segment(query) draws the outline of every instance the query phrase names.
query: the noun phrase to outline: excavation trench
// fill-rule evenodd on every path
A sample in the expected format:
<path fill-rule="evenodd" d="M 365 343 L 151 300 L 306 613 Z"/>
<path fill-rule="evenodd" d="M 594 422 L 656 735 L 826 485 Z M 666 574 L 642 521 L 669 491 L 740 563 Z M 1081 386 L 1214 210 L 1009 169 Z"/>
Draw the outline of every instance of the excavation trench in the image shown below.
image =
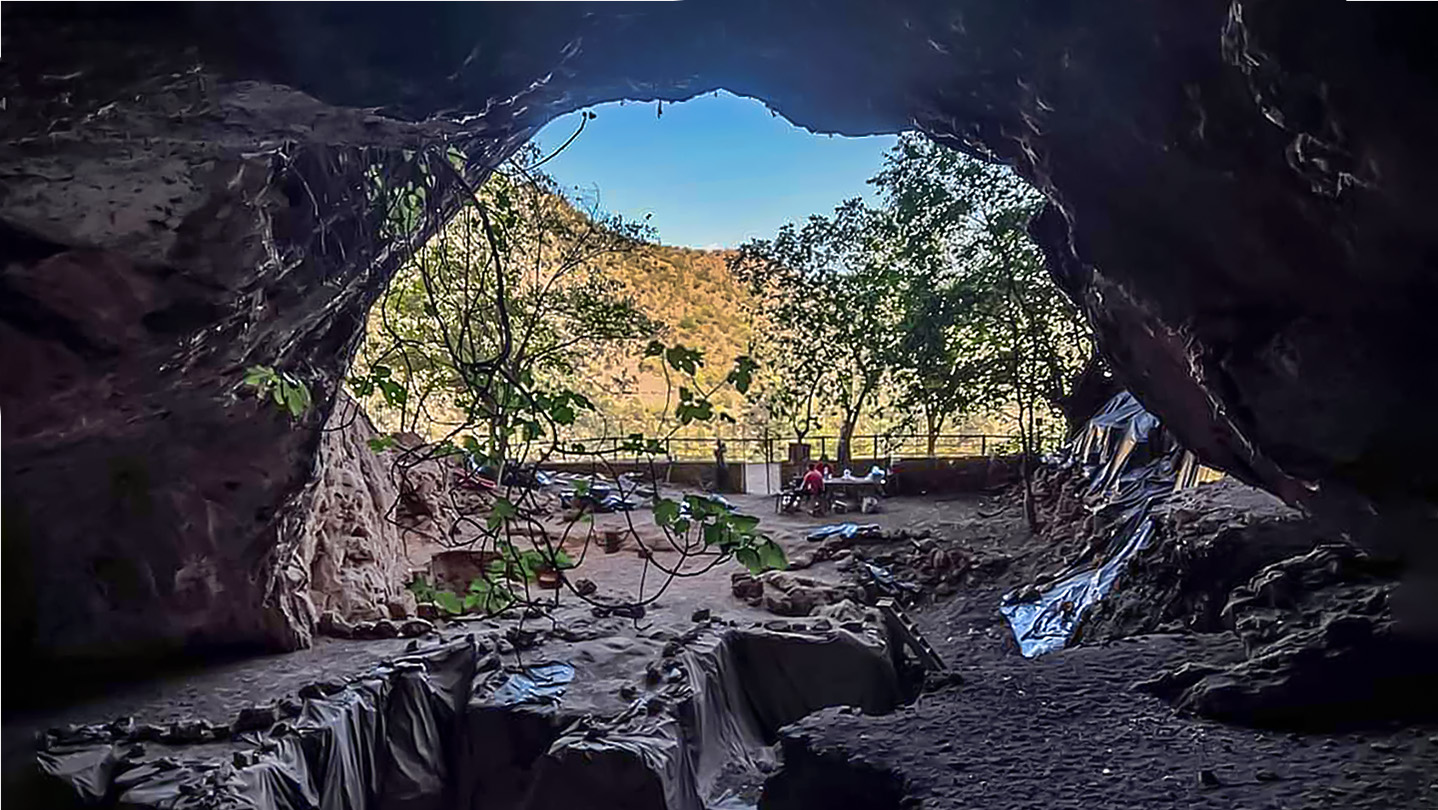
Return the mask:
<path fill-rule="evenodd" d="M 671 643 L 623 693 L 629 703 L 618 713 L 585 712 L 585 690 L 602 688 L 561 658 L 566 648 L 553 644 L 527 657 L 522 666 L 508 666 L 475 635 L 418 649 L 355 678 L 308 689 L 276 713 L 241 714 L 228 730 L 197 735 L 211 738 L 185 747 L 148 740 L 143 730 L 117 723 L 51 732 L 43 743 L 31 789 L 44 793 L 49 806 L 174 807 L 245 807 L 269 810 L 344 808 L 366 810 L 574 808 L 643 808 L 693 810 L 754 806 L 760 782 L 776 771 L 779 729 L 825 707 L 850 706 L 874 715 L 894 710 L 909 695 L 902 662 L 875 612 L 843 604 L 827 618 L 769 628 L 701 624 Z"/>

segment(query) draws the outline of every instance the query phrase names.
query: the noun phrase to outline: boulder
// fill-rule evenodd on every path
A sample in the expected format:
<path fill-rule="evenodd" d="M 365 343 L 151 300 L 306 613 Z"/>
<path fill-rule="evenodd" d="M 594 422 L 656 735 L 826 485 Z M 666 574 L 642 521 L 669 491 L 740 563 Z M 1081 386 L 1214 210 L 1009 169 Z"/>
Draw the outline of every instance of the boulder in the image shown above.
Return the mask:
<path fill-rule="evenodd" d="M 1220 632 L 1226 628 L 1221 615 L 1234 589 L 1246 584 L 1265 567 L 1307 552 L 1323 540 L 1324 532 L 1319 523 L 1269 494 L 1229 478 L 1175 493 L 1152 510 L 1153 530 L 1147 547 L 1137 552 L 1126 569 L 1121 571 L 1110 594 L 1089 609 L 1075 628 L 1074 642 L 1108 640 L 1164 630 L 1183 629 L 1199 632 Z"/>
<path fill-rule="evenodd" d="M 1438 697 L 1430 686 L 1438 677 L 1438 646 L 1431 637 L 1411 634 L 1394 620 L 1389 599 L 1397 586 L 1395 565 L 1371 558 L 1351 546 L 1330 544 L 1263 568 L 1248 584 L 1235 590 L 1223 612 L 1223 621 L 1242 639 L 1247 657 L 1235 665 L 1218 669 L 1193 662 L 1136 686 L 1173 700 L 1180 709 L 1231 722 L 1270 727 L 1318 729 L 1438 717 Z"/>
<path fill-rule="evenodd" d="M 429 620 L 422 618 L 416 618 L 405 621 L 400 627 L 399 631 L 401 636 L 409 638 L 413 638 L 427 635 L 431 633 L 435 632 L 435 625 Z"/>
<path fill-rule="evenodd" d="M 332 610 L 324 613 L 320 618 L 317 629 L 318 633 L 338 638 L 355 638 L 355 627 L 351 624 L 337 611 Z"/>

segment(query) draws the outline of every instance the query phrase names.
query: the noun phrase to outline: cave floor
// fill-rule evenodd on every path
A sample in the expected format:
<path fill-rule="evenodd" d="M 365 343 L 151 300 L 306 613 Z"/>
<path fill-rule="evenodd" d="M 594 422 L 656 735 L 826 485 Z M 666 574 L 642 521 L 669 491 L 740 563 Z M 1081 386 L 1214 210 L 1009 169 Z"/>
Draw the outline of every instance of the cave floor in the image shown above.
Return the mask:
<path fill-rule="evenodd" d="M 813 525 L 844 520 L 933 530 L 945 546 L 979 559 L 1006 561 L 967 587 L 910 612 L 941 656 L 965 682 L 925 693 L 915 703 L 883 717 L 834 708 L 812 715 L 786 731 L 788 762 L 762 807 L 859 807 L 825 793 L 835 767 L 879 772 L 901 784 L 904 804 L 928 807 L 1044 808 L 1213 807 L 1217 808 L 1438 807 L 1438 726 L 1394 726 L 1354 733 L 1297 734 L 1241 728 L 1176 715 L 1165 702 L 1130 690 L 1130 684 L 1186 660 L 1216 661 L 1240 652 L 1231 636 L 1153 636 L 1065 650 L 1032 661 L 1021 658 L 996 607 L 1001 593 L 1054 563 L 1054 551 L 1027 535 L 1016 503 L 986 498 L 890 499 L 883 514 L 814 519 L 804 515 L 774 516 L 770 498 L 734 496 L 735 505 L 758 515 L 794 560 L 813 548 L 803 537 Z M 741 626 L 775 618 L 732 597 L 729 576 L 741 567 L 729 562 L 702 576 L 677 578 L 639 620 L 593 616 L 589 605 L 567 594 L 550 618 L 451 622 L 443 634 L 450 639 L 471 632 L 497 641 L 516 626 L 539 631 L 535 646 L 519 651 L 499 645 L 509 667 L 558 659 L 575 664 L 577 674 L 567 708 L 604 714 L 623 709 L 622 687 L 641 681 L 645 665 L 662 657 L 663 645 L 692 625 L 691 612 L 702 607 Z M 125 687 L 65 708 L 24 715 L 9 705 L 4 730 L 6 760 L 12 764 L 38 729 L 131 715 L 143 723 L 199 717 L 223 723 L 242 707 L 294 693 L 307 683 L 355 676 L 405 649 L 407 640 L 368 641 L 320 639 L 307 651 L 237 660 Z M 575 576 L 594 580 L 599 598 L 630 599 L 640 594 L 641 557 L 631 544 L 614 555 L 593 549 Z M 803 575 L 837 582 L 843 577 L 831 561 L 805 568 Z M 735 779 L 731 793 L 754 797 L 760 774 Z M 647 510 L 629 516 L 648 544 L 654 530 Z M 596 530 L 631 525 L 621 514 L 597 519 Z"/>
<path fill-rule="evenodd" d="M 1308 808 L 1438 808 L 1438 724 L 1399 724 L 1343 733 L 1294 733 L 1246 728 L 1178 715 L 1164 701 L 1130 689 L 1131 684 L 1189 660 L 1217 663 L 1242 657 L 1241 644 L 1228 634 L 1153 635 L 1071 648 L 1028 661 L 1019 655 L 1006 623 L 995 609 L 1004 591 L 1027 579 L 1053 557 L 1023 530 L 1012 503 L 981 532 L 954 541 L 1009 554 L 1015 563 L 1008 572 L 911 613 L 948 666 L 962 675 L 964 684 L 929 692 L 891 714 L 875 717 L 829 708 L 787 729 L 786 751 L 800 750 L 803 762 L 788 761 L 789 785 L 770 784 L 769 807 L 849 807 L 843 796 L 826 792 L 825 783 L 852 786 L 845 778 L 835 779 L 835 767 L 882 775 L 902 785 L 901 805 L 940 808 L 983 807 L 992 810 L 1083 808 L 1246 808 L 1257 810 Z"/>

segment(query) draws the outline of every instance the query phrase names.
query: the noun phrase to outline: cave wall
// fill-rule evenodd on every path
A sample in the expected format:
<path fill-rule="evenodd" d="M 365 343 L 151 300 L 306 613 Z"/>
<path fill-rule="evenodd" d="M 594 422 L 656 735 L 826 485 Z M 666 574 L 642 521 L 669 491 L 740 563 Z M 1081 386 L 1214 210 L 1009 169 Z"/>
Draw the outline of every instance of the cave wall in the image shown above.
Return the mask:
<path fill-rule="evenodd" d="M 1438 489 L 1438 431 L 1425 416 L 1438 382 L 1426 321 L 1434 307 L 1434 71 L 1428 4 L 1355 4 L 1332 0 L 1204 0 L 1112 6 L 1051 0 L 981 3 L 741 0 L 729 3 L 621 4 L 252 5 L 7 7 L 1 70 L 7 112 L 0 126 L 0 405 L 3 410 L 6 644 L 25 637 L 45 651 L 102 656 L 155 646 L 248 642 L 283 647 L 305 644 L 309 626 L 277 561 L 295 540 L 297 499 L 312 478 L 320 430 L 367 311 L 402 251 L 367 252 L 349 229 L 343 191 L 360 188 L 365 164 L 440 137 L 468 137 L 477 177 L 554 116 L 600 100 L 680 99 L 720 87 L 761 98 L 802 127 L 851 135 L 916 128 L 953 147 L 1013 164 L 1052 201 L 1033 227 L 1058 281 L 1085 307 L 1117 377 L 1206 461 L 1297 503 L 1368 513 L 1370 504 L 1427 513 Z M 319 406 L 298 425 L 241 392 L 238 374 L 255 361 L 290 369 L 310 382 Z"/>
<path fill-rule="evenodd" d="M 404 123 L 326 105 L 296 90 L 260 82 L 228 81 L 198 66 L 158 61 L 135 79 L 102 75 L 91 51 L 67 71 L 17 78 L 49 86 L 45 93 L 8 97 L 0 159 L 0 240 L 4 252 L 0 283 L 0 429 L 3 433 L 5 643 L 8 650 L 72 663 L 81 674 L 92 662 L 191 654 L 213 647 L 295 648 L 309 644 L 317 612 L 309 592 L 316 539 L 312 509 L 325 501 L 324 449 L 337 439 L 323 431 L 368 311 L 401 254 L 366 238 L 365 171 L 387 158 L 453 133 L 452 125 Z M 297 421 L 241 384 L 252 363 L 285 369 L 308 384 L 316 406 Z M 390 565 L 381 589 L 393 590 L 399 573 Z M 496 149 L 513 149 L 523 138 L 495 141 Z"/>

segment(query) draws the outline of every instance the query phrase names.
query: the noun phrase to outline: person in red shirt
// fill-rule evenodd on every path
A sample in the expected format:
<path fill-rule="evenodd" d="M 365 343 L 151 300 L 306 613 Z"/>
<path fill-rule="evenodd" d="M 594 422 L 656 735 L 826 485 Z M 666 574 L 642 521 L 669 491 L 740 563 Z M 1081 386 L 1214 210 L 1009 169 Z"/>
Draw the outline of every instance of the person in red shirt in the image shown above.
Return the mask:
<path fill-rule="evenodd" d="M 810 463 L 801 483 L 801 489 L 810 496 L 811 504 L 811 512 L 817 514 L 822 510 L 822 501 L 824 489 L 824 476 L 816 463 Z"/>

